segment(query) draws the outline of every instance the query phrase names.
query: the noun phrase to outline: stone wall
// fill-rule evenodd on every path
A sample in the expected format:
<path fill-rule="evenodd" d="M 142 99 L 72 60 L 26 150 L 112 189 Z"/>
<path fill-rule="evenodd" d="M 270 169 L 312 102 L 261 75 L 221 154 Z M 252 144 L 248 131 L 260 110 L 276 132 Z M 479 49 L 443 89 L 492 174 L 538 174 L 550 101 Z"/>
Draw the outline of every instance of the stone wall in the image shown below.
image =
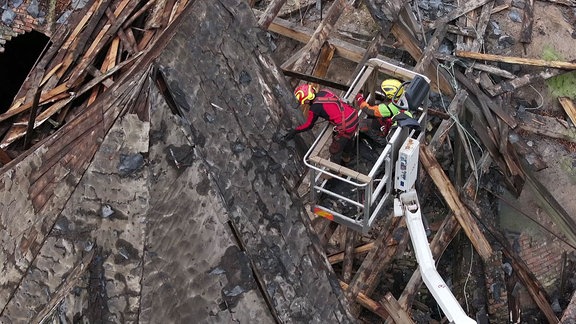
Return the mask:
<path fill-rule="evenodd" d="M 4 52 L 5 44 L 13 38 L 30 31 L 35 30 L 48 35 L 48 30 L 46 22 L 47 9 L 47 4 L 38 2 L 37 0 L 28 0 L 24 1 L 20 0 L 7 0 L 5 6 L 1 6 L 2 10 L 0 25 L 0 53 Z"/>

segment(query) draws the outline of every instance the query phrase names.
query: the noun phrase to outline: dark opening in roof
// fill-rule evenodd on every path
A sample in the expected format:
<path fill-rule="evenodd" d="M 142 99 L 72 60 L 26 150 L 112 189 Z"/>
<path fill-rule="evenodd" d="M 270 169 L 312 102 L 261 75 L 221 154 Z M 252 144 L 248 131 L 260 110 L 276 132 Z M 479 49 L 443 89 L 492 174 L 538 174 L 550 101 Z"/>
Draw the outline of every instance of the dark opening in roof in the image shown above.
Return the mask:
<path fill-rule="evenodd" d="M 17 36 L 5 44 L 5 49 L 4 53 L 0 53 L 0 71 L 4 74 L 0 79 L 0 113 L 6 112 L 11 105 L 24 81 L 49 41 L 49 37 L 37 31 L 32 31 L 21 35 Z"/>

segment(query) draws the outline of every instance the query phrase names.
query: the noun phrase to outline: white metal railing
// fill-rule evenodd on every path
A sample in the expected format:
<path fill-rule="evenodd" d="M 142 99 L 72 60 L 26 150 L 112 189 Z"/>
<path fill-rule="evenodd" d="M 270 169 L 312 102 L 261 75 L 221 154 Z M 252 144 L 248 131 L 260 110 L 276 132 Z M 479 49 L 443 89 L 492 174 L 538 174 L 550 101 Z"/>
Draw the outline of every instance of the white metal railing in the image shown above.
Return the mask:
<path fill-rule="evenodd" d="M 334 163 L 320 156 L 330 140 L 332 128 L 329 124 L 322 130 L 304 157 L 304 163 L 309 168 L 310 174 L 311 198 L 314 205 L 313 212 L 318 215 L 322 216 L 358 231 L 365 233 L 370 229 L 385 204 L 391 201 L 391 195 L 393 191 L 393 170 L 399 148 L 409 136 L 419 140 L 423 137 L 427 117 L 426 109 L 422 109 L 418 118 L 422 131 L 417 135 L 415 131 L 397 127 L 388 137 L 388 143 L 379 155 L 376 161 L 367 174 Z M 365 65 L 355 79 L 346 93 L 341 99 L 351 103 L 369 78 L 374 77 L 374 72 L 380 72 L 404 80 L 410 80 L 419 75 L 429 83 L 429 79 L 424 76 L 386 62 L 379 59 L 371 59 Z M 328 179 L 333 179 L 332 182 L 341 182 L 350 188 L 356 199 L 345 196 L 327 187 Z M 319 195 L 332 198 L 332 201 L 324 199 L 328 204 L 320 203 Z M 348 208 L 338 209 L 333 206 L 334 202 Z"/>

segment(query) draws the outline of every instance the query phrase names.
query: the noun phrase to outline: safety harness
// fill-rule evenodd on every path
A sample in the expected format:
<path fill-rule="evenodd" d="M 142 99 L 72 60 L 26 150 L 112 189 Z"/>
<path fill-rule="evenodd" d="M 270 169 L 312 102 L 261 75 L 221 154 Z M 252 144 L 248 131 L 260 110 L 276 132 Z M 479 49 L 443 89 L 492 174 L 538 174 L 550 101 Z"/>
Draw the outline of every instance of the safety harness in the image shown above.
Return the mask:
<path fill-rule="evenodd" d="M 336 125 L 335 131 L 341 136 L 351 137 L 356 129 L 358 125 L 358 115 L 354 109 L 352 109 L 352 113 L 346 117 L 345 114 L 345 110 L 343 104 L 339 98 L 335 96 L 329 97 L 324 96 L 322 97 L 316 97 L 315 102 L 323 104 L 330 103 L 336 104 L 339 109 L 341 113 L 341 121 L 340 125 Z M 333 95 L 333 94 L 327 91 L 326 92 Z"/>

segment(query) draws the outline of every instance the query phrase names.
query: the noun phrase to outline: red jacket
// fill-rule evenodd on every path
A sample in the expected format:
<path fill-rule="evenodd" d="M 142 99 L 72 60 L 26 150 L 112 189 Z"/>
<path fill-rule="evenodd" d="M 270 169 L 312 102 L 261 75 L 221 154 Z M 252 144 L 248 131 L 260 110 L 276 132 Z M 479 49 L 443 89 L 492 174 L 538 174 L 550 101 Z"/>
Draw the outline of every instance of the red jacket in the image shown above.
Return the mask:
<path fill-rule="evenodd" d="M 320 90 L 312 101 L 310 105 L 306 122 L 296 128 L 296 131 L 300 132 L 312 129 L 319 116 L 327 120 L 332 124 L 336 126 L 338 131 L 348 134 L 354 133 L 358 126 L 358 113 L 353 107 L 340 100 L 338 97 L 328 90 Z M 344 124 L 342 121 L 344 118 Z"/>

